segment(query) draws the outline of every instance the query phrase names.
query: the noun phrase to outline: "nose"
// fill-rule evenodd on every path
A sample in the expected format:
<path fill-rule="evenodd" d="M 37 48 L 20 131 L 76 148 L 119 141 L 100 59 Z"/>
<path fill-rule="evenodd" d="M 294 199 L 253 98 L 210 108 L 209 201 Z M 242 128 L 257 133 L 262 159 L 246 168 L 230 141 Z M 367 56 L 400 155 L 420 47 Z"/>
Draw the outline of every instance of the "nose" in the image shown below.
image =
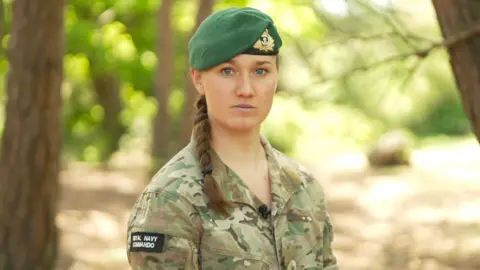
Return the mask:
<path fill-rule="evenodd" d="M 239 83 L 237 89 L 237 95 L 243 97 L 251 97 L 255 95 L 255 91 L 254 91 L 250 76 L 249 78 L 249 75 L 242 75 L 244 76 L 240 76 Z"/>

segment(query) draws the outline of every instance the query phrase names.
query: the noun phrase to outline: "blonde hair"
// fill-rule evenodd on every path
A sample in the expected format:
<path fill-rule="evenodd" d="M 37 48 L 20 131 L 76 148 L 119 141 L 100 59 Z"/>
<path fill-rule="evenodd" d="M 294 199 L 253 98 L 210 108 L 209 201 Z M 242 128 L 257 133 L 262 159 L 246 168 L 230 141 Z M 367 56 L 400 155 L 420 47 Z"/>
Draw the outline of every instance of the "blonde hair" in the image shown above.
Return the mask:
<path fill-rule="evenodd" d="M 208 115 L 208 110 L 205 96 L 201 95 L 196 102 L 196 112 L 194 120 L 194 132 L 193 134 L 196 146 L 196 155 L 200 165 L 204 180 L 204 191 L 212 208 L 224 215 L 227 215 L 227 208 L 231 208 L 232 204 L 226 198 L 212 174 L 213 171 L 210 152 L 211 150 L 211 127 Z"/>

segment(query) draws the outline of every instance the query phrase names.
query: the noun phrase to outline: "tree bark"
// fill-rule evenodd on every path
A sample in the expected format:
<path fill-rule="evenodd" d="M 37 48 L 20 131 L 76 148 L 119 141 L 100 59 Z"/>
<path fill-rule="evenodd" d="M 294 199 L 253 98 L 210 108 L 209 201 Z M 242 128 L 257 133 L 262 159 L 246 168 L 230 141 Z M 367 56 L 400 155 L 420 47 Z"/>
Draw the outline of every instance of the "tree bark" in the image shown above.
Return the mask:
<path fill-rule="evenodd" d="M 153 125 L 152 165 L 152 174 L 161 167 L 168 157 L 169 151 L 169 138 L 171 119 L 169 108 L 169 99 L 173 77 L 174 64 L 173 33 L 171 22 L 172 4 L 172 0 L 163 0 L 157 16 L 157 27 L 159 31 L 157 37 L 157 54 L 159 58 L 159 64 L 157 67 L 155 77 L 155 95 L 158 102 L 158 111 L 155 117 Z"/>
<path fill-rule="evenodd" d="M 195 112 L 194 108 L 194 104 L 196 99 L 197 92 L 187 72 L 186 77 L 185 102 L 183 112 L 183 118 L 181 132 L 181 140 L 180 142 L 182 146 L 186 145 L 190 140 L 193 124 L 193 120 Z M 199 7 L 197 12 L 196 21 L 196 25 L 191 34 L 192 36 L 203 20 L 204 20 L 212 13 L 215 0 L 200 0 Z"/>
<path fill-rule="evenodd" d="M 14 0 L 13 6 L 12 32 L 8 51 L 10 63 L 7 84 L 7 93 L 6 120 L 2 143 L 0 170 L 0 269 L 10 270 L 31 269 L 53 269 L 57 253 L 57 230 L 55 222 L 62 139 L 61 88 L 63 77 L 64 33 L 63 0 L 28 1 L 24 0 Z"/>
<path fill-rule="evenodd" d="M 473 130 L 480 143 L 480 44 L 480 37 L 478 35 L 458 43 L 448 48 L 448 52 L 450 57 L 450 61 L 466 114 L 470 121 Z M 476 25 L 480 24 L 480 1 L 462 0 L 432 0 L 433 6 L 436 12 L 437 17 L 443 37 L 446 39 L 458 33 L 469 29 Z"/>

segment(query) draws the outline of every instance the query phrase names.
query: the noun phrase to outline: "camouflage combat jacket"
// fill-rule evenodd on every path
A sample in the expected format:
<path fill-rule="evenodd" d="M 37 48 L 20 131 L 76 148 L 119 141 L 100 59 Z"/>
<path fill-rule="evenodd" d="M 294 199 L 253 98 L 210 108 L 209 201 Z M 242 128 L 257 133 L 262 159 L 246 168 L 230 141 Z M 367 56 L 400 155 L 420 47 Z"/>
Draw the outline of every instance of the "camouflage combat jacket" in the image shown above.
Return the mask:
<path fill-rule="evenodd" d="M 339 270 L 331 245 L 333 236 L 333 230 L 327 210 L 322 187 L 306 169 L 273 148 L 263 137 L 262 140 L 266 151 L 271 180 L 271 202 L 269 216 L 258 210 L 263 204 L 237 175 L 223 163 L 215 152 L 211 150 L 213 175 L 226 196 L 234 205 L 226 218 L 207 206 L 208 201 L 202 190 L 202 175 L 194 153 L 195 146 L 193 141 L 168 162 L 156 175 L 135 203 L 128 224 L 128 259 L 132 269 L 254 269 L 318 269 Z"/>

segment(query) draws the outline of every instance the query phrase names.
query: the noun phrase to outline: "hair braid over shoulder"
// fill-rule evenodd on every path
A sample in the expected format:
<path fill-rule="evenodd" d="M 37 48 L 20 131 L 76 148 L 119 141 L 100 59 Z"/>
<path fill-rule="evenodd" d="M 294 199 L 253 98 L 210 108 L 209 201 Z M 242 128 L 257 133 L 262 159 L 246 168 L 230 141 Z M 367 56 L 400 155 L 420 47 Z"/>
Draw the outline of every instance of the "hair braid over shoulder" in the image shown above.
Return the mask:
<path fill-rule="evenodd" d="M 205 96 L 201 94 L 196 103 L 196 112 L 194 120 L 194 138 L 196 145 L 196 154 L 199 161 L 202 172 L 204 176 L 204 191 L 209 200 L 212 207 L 217 211 L 223 214 L 227 214 L 226 208 L 231 207 L 231 203 L 226 199 L 219 186 L 212 174 L 212 168 L 210 152 L 211 148 L 211 128 L 208 116 L 208 110 Z"/>

